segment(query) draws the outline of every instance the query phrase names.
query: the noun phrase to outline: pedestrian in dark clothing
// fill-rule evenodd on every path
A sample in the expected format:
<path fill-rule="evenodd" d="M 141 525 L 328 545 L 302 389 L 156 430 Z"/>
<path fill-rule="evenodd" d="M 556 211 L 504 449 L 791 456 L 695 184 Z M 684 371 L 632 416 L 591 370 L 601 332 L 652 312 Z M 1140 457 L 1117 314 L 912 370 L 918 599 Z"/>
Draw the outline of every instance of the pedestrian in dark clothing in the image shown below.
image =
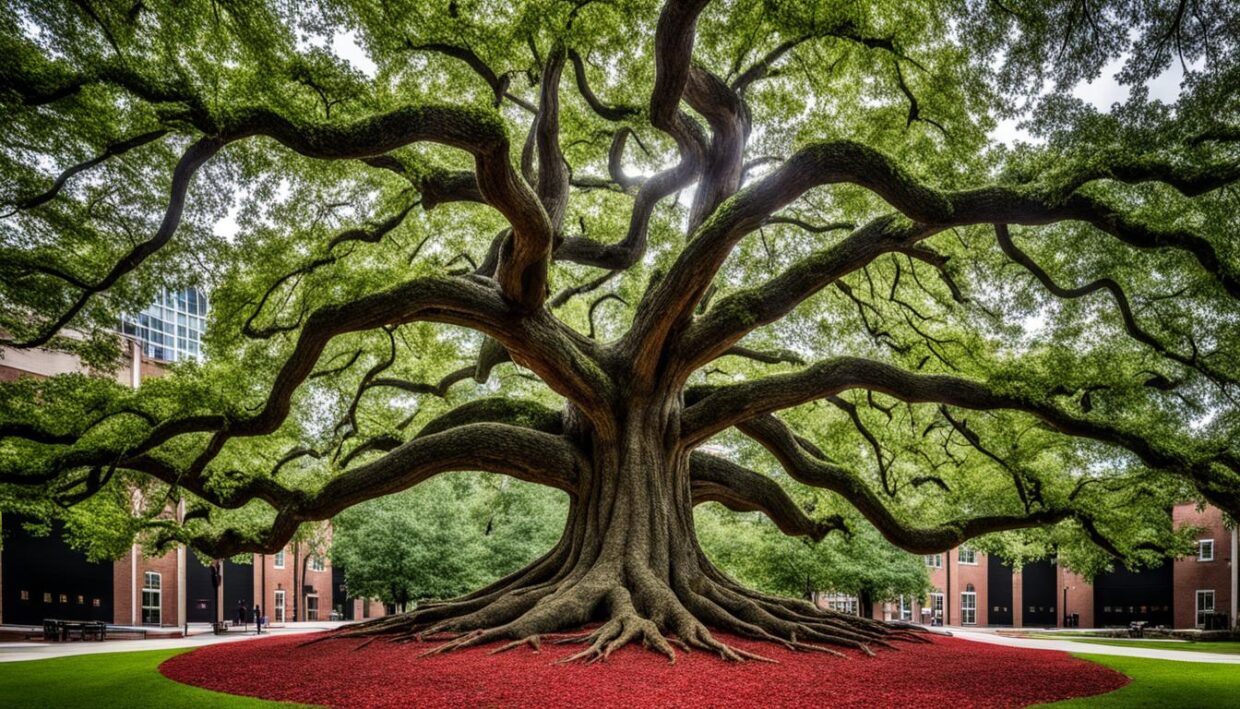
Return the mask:
<path fill-rule="evenodd" d="M 243 600 L 239 600 L 236 612 L 236 625 L 242 625 L 246 624 L 248 613 Z"/>

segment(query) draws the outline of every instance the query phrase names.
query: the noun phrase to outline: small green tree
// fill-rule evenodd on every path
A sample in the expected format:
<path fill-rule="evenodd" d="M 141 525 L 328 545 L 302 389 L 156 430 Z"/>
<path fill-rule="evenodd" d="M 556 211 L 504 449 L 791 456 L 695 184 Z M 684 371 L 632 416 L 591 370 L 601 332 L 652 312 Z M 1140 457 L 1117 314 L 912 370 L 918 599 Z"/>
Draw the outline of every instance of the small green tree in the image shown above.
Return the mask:
<path fill-rule="evenodd" d="M 814 593 L 828 590 L 858 596 L 863 608 L 870 609 L 873 603 L 896 599 L 902 595 L 921 598 L 929 589 L 928 575 L 919 558 L 898 549 L 882 538 L 873 526 L 859 520 L 853 521 L 851 537 L 831 536 L 815 544 L 808 539 L 788 537 L 766 518 L 755 513 L 734 513 L 717 504 L 699 506 L 695 512 L 696 528 L 705 553 L 723 569 L 751 586 L 773 593 L 812 598 Z"/>
<path fill-rule="evenodd" d="M 366 502 L 337 515 L 330 555 L 333 563 L 344 568 L 345 583 L 351 595 L 373 598 L 401 607 L 420 600 L 449 598 L 490 582 L 521 567 L 554 545 L 563 526 L 566 505 L 552 492 L 479 475 L 433 480 L 416 493 L 400 493 Z"/>

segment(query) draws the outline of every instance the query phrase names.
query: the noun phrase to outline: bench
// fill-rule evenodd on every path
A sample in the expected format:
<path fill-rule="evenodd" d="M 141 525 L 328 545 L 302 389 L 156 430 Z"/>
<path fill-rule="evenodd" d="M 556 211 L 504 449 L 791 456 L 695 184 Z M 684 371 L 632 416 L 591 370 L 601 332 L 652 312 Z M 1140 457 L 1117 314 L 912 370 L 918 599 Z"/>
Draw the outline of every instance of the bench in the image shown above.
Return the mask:
<path fill-rule="evenodd" d="M 78 621 L 51 619 L 45 619 L 43 626 L 43 639 L 49 641 L 58 641 L 62 642 L 72 640 L 75 633 L 83 641 L 90 639 L 97 641 L 105 641 L 107 634 L 107 624 L 102 621 Z"/>

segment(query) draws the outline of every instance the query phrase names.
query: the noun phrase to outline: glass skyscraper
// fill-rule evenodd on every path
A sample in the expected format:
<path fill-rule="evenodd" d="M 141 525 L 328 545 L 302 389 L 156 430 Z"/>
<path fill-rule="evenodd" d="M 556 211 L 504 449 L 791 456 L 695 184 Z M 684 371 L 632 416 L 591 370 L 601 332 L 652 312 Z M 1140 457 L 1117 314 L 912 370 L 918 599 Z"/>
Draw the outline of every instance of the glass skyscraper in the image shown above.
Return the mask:
<path fill-rule="evenodd" d="M 178 291 L 162 291 L 152 305 L 135 315 L 122 316 L 121 329 L 123 334 L 137 339 L 141 343 L 144 356 L 152 359 L 168 362 L 201 357 L 201 338 L 204 330 L 208 303 L 205 293 L 195 287 Z"/>

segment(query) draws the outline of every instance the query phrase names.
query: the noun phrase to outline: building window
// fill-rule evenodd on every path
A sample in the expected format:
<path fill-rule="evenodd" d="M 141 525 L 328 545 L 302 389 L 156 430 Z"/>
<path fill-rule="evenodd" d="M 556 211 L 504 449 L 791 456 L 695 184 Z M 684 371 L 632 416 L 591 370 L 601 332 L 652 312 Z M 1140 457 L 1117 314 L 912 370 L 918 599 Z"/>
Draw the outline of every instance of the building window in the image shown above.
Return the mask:
<path fill-rule="evenodd" d="M 976 624 L 976 592 L 961 592 L 961 622 L 965 625 L 971 625 Z"/>
<path fill-rule="evenodd" d="M 958 551 L 958 560 L 960 564 L 977 565 L 975 550 L 968 547 L 961 547 Z"/>
<path fill-rule="evenodd" d="M 310 571 L 320 572 L 325 571 L 325 563 L 322 557 L 317 555 L 311 557 L 310 564 Z"/>
<path fill-rule="evenodd" d="M 942 624 L 944 617 L 944 595 L 941 593 L 930 593 L 931 600 L 932 618 L 937 623 Z"/>
<path fill-rule="evenodd" d="M 1214 539 L 1203 539 L 1199 541 L 1198 561 L 1214 561 Z"/>
<path fill-rule="evenodd" d="M 77 595 L 77 604 L 82 605 L 86 604 L 85 603 L 85 597 L 81 594 Z"/>
<path fill-rule="evenodd" d="M 905 621 L 911 621 L 912 617 L 912 609 L 910 601 L 906 596 L 902 595 L 899 598 L 899 619 Z"/>
<path fill-rule="evenodd" d="M 30 598 L 28 590 L 20 590 L 20 600 L 24 601 L 28 601 Z"/>
<path fill-rule="evenodd" d="M 285 551 L 282 549 L 273 556 L 273 567 L 277 569 L 281 569 L 285 568 Z"/>
<path fill-rule="evenodd" d="M 306 595 L 306 621 L 318 621 L 318 603 L 319 599 L 317 595 Z"/>
<path fill-rule="evenodd" d="M 101 599 L 96 597 L 92 599 L 92 603 L 93 607 L 97 607 L 95 608 L 101 607 Z"/>
<path fill-rule="evenodd" d="M 285 591 L 281 590 L 275 590 L 274 622 L 281 623 L 285 622 Z"/>
<path fill-rule="evenodd" d="M 59 594 L 59 603 L 64 604 L 68 604 L 68 595 L 63 593 Z"/>
<path fill-rule="evenodd" d="M 43 602 L 51 604 L 52 600 L 52 594 L 49 592 L 43 592 Z"/>
<path fill-rule="evenodd" d="M 859 608 L 858 600 L 856 597 L 835 593 L 825 594 L 826 607 L 830 610 L 853 615 L 857 615 Z"/>
<path fill-rule="evenodd" d="M 146 357 L 162 361 L 178 361 L 188 359 L 198 359 L 201 355 L 201 340 L 206 324 L 207 300 L 205 293 L 197 289 L 191 288 L 180 292 L 162 291 L 157 297 L 155 303 L 136 315 L 123 315 L 121 319 L 121 332 L 138 340 Z"/>
<path fill-rule="evenodd" d="M 144 575 L 144 583 L 142 591 L 142 624 L 161 625 L 161 609 L 162 579 L 160 573 L 147 571 Z"/>
<path fill-rule="evenodd" d="M 943 554 L 932 554 L 930 555 L 925 555 L 925 562 L 926 566 L 934 568 L 942 568 Z"/>
<path fill-rule="evenodd" d="M 1214 590 L 1198 590 L 1196 593 L 1196 627 L 1201 628 L 1206 626 L 1208 622 L 1208 617 L 1214 613 L 1215 609 L 1215 594 Z"/>

